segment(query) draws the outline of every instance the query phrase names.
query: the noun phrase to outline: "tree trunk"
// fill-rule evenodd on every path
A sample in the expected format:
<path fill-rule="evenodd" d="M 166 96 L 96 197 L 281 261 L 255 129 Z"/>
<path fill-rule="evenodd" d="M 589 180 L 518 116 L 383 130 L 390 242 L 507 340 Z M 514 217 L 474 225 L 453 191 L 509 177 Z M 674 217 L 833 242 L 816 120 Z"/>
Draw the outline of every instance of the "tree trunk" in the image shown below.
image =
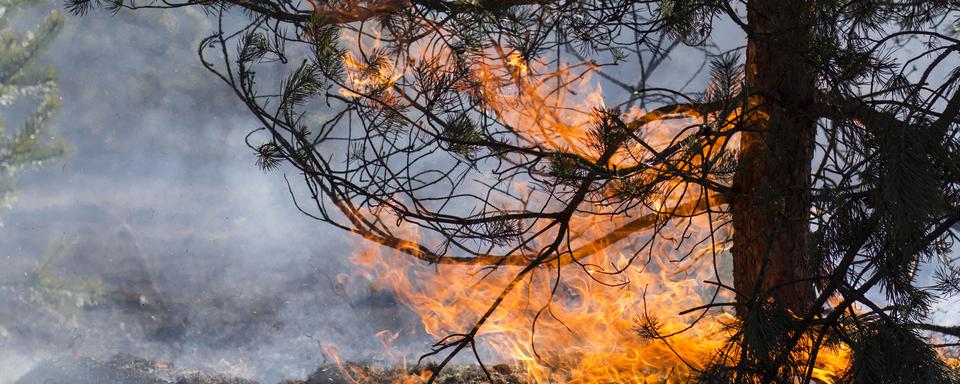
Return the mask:
<path fill-rule="evenodd" d="M 812 1 L 750 0 L 748 4 L 748 20 L 749 30 L 746 66 L 746 85 L 748 90 L 760 94 L 749 97 L 744 127 L 747 131 L 741 133 L 739 167 L 733 181 L 734 193 L 731 203 L 733 226 L 734 287 L 738 292 L 738 301 L 746 303 L 753 299 L 771 297 L 796 313 L 805 312 L 814 299 L 813 285 L 808 279 L 813 269 L 808 262 L 807 238 L 811 203 L 811 165 L 814 146 L 816 118 L 809 112 L 815 93 L 816 72 L 811 64 L 810 49 L 812 42 Z M 741 316 L 746 313 L 747 307 L 741 306 L 737 308 Z"/>

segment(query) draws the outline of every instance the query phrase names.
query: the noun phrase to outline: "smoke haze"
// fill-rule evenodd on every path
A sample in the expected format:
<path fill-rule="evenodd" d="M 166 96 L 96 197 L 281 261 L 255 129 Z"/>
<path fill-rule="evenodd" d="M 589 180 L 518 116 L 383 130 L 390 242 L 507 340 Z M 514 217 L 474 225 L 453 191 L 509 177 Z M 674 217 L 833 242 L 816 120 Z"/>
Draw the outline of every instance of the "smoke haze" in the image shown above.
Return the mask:
<path fill-rule="evenodd" d="M 349 263 L 349 254 L 363 242 L 302 215 L 293 204 L 282 174 L 289 169 L 263 173 L 255 166 L 253 152 L 244 144 L 244 136 L 259 126 L 225 84 L 202 68 L 195 51 L 199 41 L 213 31 L 212 20 L 198 10 L 97 13 L 72 18 L 40 62 L 57 68 L 63 105 L 52 126 L 69 143 L 71 154 L 48 167 L 20 175 L 15 203 L 0 213 L 0 366 L 0 383 L 11 383 L 40 362 L 65 356 L 108 356 L 120 352 L 171 362 L 180 367 L 216 371 L 270 383 L 304 376 L 328 359 L 321 345 L 335 345 L 344 358 L 371 361 L 383 359 L 383 347 L 376 333 L 385 329 L 401 334 L 394 347 L 414 357 L 429 350 L 432 340 L 423 334 L 416 316 Z M 680 50 L 662 82 L 674 85 L 699 66 L 703 56 Z M 960 305 L 942 304 L 936 315 L 941 320 L 960 319 Z M 630 96 L 612 86 L 604 92 L 615 100 Z M 687 90 L 703 89 L 703 81 L 692 83 Z M 58 2 L 36 14 L 62 7 Z M 291 173 L 291 182 L 296 190 L 298 177 Z"/>

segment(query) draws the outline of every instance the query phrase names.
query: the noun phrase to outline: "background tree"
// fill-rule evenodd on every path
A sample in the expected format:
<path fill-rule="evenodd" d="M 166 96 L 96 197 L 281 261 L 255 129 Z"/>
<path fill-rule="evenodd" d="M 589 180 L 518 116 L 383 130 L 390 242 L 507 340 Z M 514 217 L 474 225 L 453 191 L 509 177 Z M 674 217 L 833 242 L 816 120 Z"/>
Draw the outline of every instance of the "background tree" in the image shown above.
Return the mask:
<path fill-rule="evenodd" d="M 711 301 L 693 311 L 729 308 L 737 313 L 729 341 L 706 366 L 692 370 L 701 382 L 791 382 L 811 379 L 819 351 L 844 345 L 853 355 L 839 382 L 945 383 L 958 381 L 922 332 L 960 336 L 958 328 L 927 323 L 932 304 L 960 292 L 960 268 L 951 250 L 960 218 L 958 127 L 960 121 L 958 5 L 950 1 L 565 1 L 394 1 L 368 2 L 210 1 L 156 2 L 72 0 L 69 9 L 82 15 L 96 2 L 113 9 L 204 6 L 221 19 L 237 8 L 250 19 L 240 31 L 221 30 L 201 43 L 202 63 L 232 87 L 262 124 L 268 139 L 254 147 L 265 170 L 286 162 L 300 171 L 314 204 L 300 209 L 312 217 L 428 262 L 521 268 L 472 327 L 439 342 L 431 355 L 448 351 L 437 370 L 463 349 L 474 348 L 475 336 L 514 288 L 538 270 L 556 270 L 554 287 L 561 286 L 561 268 L 578 268 L 592 277 L 617 275 L 630 265 L 591 265 L 589 256 L 614 243 L 650 236 L 631 249 L 635 264 L 660 241 L 675 241 L 667 223 L 707 221 L 709 230 L 699 236 L 680 234 L 690 253 L 717 269 L 721 244 L 730 243 L 734 281 L 725 283 L 718 269 Z M 711 63 L 710 84 L 703 93 L 661 86 L 650 77 L 678 44 L 702 48 Z M 630 94 L 616 107 L 577 111 L 565 102 L 576 80 L 594 72 Z M 255 69 L 280 63 L 297 66 L 276 91 L 266 90 Z M 714 25 L 742 30 L 746 46 L 727 52 L 716 51 Z M 602 234 L 592 235 L 576 228 L 589 218 L 628 217 Z M 669 342 L 653 317 L 645 317 L 637 327 L 648 337 Z M 625 61 L 639 58 L 639 73 L 622 73 Z M 920 280 L 921 271 L 934 271 L 931 283 Z M 706 244 L 707 253 L 691 249 Z"/>
<path fill-rule="evenodd" d="M 16 174 L 25 169 L 38 166 L 64 155 L 66 147 L 63 141 L 54 138 L 49 126 L 49 121 L 60 104 L 53 68 L 40 70 L 31 65 L 60 31 L 66 19 L 61 13 L 55 11 L 43 18 L 39 25 L 21 36 L 11 24 L 18 11 L 25 7 L 42 3 L 38 0 L 8 0 L 0 2 L 0 81 L 0 105 L 12 113 L 21 122 L 11 127 L 6 119 L 0 119 L 0 203 L 8 205 L 13 196 Z"/>

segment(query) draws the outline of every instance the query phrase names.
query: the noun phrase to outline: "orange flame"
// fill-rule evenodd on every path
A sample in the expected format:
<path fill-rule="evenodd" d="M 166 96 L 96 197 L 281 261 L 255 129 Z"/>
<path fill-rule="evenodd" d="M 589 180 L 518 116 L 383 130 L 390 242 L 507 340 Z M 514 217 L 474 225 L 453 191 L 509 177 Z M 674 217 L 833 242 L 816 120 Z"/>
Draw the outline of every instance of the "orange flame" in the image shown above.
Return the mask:
<path fill-rule="evenodd" d="M 712 295 L 720 295 L 719 301 L 733 301 L 731 295 L 703 282 L 725 278 L 714 270 L 714 257 L 721 268 L 729 268 L 728 243 L 680 242 L 684 238 L 706 238 L 713 230 L 709 218 L 702 216 L 663 225 L 662 238 L 678 240 L 651 242 L 650 232 L 637 232 L 591 250 L 589 257 L 566 265 L 545 265 L 526 276 L 504 299 L 478 332 L 477 338 L 501 360 L 517 363 L 533 382 L 610 383 L 682 382 L 702 366 L 730 337 L 724 324 L 735 320 L 731 312 L 722 308 L 683 312 L 710 301 Z M 591 77 L 596 68 L 592 63 L 574 63 L 551 68 L 535 60 L 528 62 L 516 51 L 505 54 L 497 46 L 482 53 L 486 59 L 469 67 L 485 107 L 519 135 L 526 144 L 572 153 L 595 161 L 601 153 L 590 145 L 590 130 L 595 124 L 595 109 L 604 107 L 601 84 Z M 453 265 L 426 265 L 397 251 L 362 243 L 351 260 L 366 270 L 376 283 L 395 292 L 400 301 L 419 314 L 425 331 L 438 339 L 470 329 L 523 267 L 503 266 L 490 271 L 477 266 Z M 344 96 L 359 96 L 366 88 L 395 85 L 403 76 L 407 63 L 381 63 L 372 68 L 349 54 L 343 56 L 351 89 L 341 90 Z M 633 220 L 627 215 L 605 215 L 611 207 L 579 207 L 589 212 L 573 216 L 570 225 L 571 247 L 587 244 Z M 653 145 L 664 149 L 686 125 L 683 120 L 662 119 L 643 126 L 641 134 Z M 814 377 L 826 383 L 846 365 L 846 351 L 825 350 L 819 355 Z M 625 144 L 608 163 L 615 167 L 628 167 L 640 163 L 639 149 Z M 681 188 L 677 182 L 664 188 L 666 204 L 705 195 L 705 191 Z M 421 235 L 413 228 L 401 224 L 397 237 L 415 242 Z M 622 114 L 624 121 L 643 116 L 646 112 L 635 108 Z M 423 55 L 435 58 L 450 57 L 450 52 L 432 50 Z M 708 148 L 691 162 L 700 161 L 716 148 Z M 663 339 L 651 337 L 651 333 L 673 336 Z M 342 373 L 356 378 L 359 373 L 346 370 Z M 651 213 L 637 208 L 631 215 Z M 643 324 L 654 324 L 656 329 L 644 329 Z M 511 187 L 523 190 L 530 187 L 520 184 Z M 382 333 L 384 340 L 392 339 L 391 333 Z"/>

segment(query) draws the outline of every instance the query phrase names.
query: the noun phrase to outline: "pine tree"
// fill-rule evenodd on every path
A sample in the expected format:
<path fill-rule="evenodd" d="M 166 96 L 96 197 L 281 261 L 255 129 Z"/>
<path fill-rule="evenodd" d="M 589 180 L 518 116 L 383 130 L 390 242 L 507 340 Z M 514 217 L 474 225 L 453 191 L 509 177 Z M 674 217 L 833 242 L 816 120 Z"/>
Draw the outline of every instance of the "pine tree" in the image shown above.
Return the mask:
<path fill-rule="evenodd" d="M 818 352 L 841 346 L 851 351 L 850 365 L 835 381 L 854 383 L 956 383 L 957 376 L 939 356 L 926 333 L 960 337 L 959 327 L 927 323 L 933 303 L 960 294 L 960 265 L 952 252 L 960 216 L 960 6 L 954 1 L 666 1 L 486 1 L 252 2 L 242 0 L 165 2 L 149 6 L 203 6 L 219 17 L 241 8 L 251 21 L 238 31 L 221 30 L 201 43 L 202 63 L 232 88 L 262 124 L 269 140 L 255 147 L 264 170 L 287 163 L 301 173 L 315 205 L 296 206 L 312 217 L 430 263 L 523 267 L 471 329 L 442 340 L 430 355 L 449 352 L 437 369 L 468 347 L 507 294 L 537 270 L 555 268 L 558 290 L 561 268 L 608 268 L 584 263 L 595 252 L 621 240 L 654 237 L 633 250 L 635 263 L 665 235 L 667 224 L 707 218 L 711 231 L 701 238 L 679 237 L 696 245 L 732 242 L 733 282 L 713 281 L 718 293 L 698 311 L 731 306 L 737 315 L 728 344 L 690 378 L 705 383 L 782 383 L 811 381 Z M 578 91 L 565 76 L 577 71 L 577 62 L 632 95 L 616 108 L 597 109 L 585 134 L 573 140 L 541 129 L 566 112 L 549 104 Z M 711 83 L 703 93 L 661 86 L 653 75 L 680 45 L 706 52 Z M 622 225 L 594 238 L 579 239 L 570 223 L 589 215 L 630 216 Z M 277 88 L 255 81 L 256 68 L 267 63 L 291 63 L 297 67 Z M 744 47 L 726 53 L 714 50 L 721 19 L 745 35 Z M 687 125 L 662 145 L 647 137 L 650 126 L 684 120 Z M 148 7 L 137 2 L 72 0 L 70 10 L 83 14 L 96 2 L 115 10 Z M 645 317 L 637 327 L 644 336 L 667 342 L 655 318 Z M 640 73 L 620 74 L 615 69 L 632 56 L 641 60 Z M 919 280 L 919 270 L 935 270 L 933 285 Z M 400 225 L 419 229 L 416 238 L 397 234 Z M 716 301 L 722 290 L 735 298 L 729 302 Z M 626 109 L 639 105 L 646 112 L 637 116 Z M 534 116 L 517 126 L 516 114 Z M 626 265 L 601 270 L 614 275 Z M 309 114 L 322 108 L 325 120 Z M 730 239 L 717 234 L 732 229 Z"/>
<path fill-rule="evenodd" d="M 27 108 L 31 110 L 15 123 L 0 117 L 0 204 L 9 205 L 13 196 L 17 174 L 23 170 L 38 167 L 65 154 L 66 146 L 63 140 L 56 139 L 49 126 L 50 121 L 60 104 L 54 70 L 50 68 L 38 69 L 32 64 L 57 35 L 64 24 L 65 18 L 60 12 L 54 11 L 44 17 L 38 26 L 22 35 L 11 25 L 17 12 L 26 7 L 42 4 L 40 0 L 0 0 L 0 70 L 0 106 L 17 116 L 23 114 L 14 112 Z"/>

